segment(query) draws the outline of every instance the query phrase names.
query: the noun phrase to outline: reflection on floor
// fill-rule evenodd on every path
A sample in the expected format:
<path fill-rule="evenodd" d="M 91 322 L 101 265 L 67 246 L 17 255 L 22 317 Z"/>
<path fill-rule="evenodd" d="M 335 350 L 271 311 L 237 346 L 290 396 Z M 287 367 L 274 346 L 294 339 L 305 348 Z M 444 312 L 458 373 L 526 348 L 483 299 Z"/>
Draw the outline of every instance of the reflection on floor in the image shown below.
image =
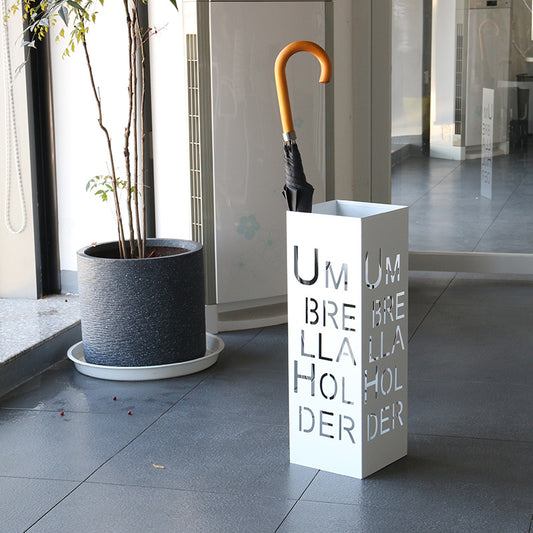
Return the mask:
<path fill-rule="evenodd" d="M 471 532 L 526 533 L 531 531 L 533 510 L 533 409 L 531 382 L 532 368 L 533 278 L 502 281 L 489 277 L 431 273 L 411 273 L 410 291 L 409 398 L 409 455 L 363 481 L 289 464 L 288 445 L 286 326 L 222 334 L 226 347 L 218 363 L 208 371 L 184 378 L 144 383 L 105 382 L 78 374 L 66 360 L 0 399 L 0 530 L 8 532 L 139 532 L 250 533 L 297 532 L 306 533 Z"/>
<path fill-rule="evenodd" d="M 419 157 L 411 157 L 400 162 L 392 168 L 392 203 L 410 206 L 410 249 L 421 251 L 461 251 L 525 253 L 533 253 L 533 145 L 528 150 L 494 158 L 493 165 L 493 188 L 492 201 L 480 196 L 480 175 L 481 159 L 457 161 Z"/>

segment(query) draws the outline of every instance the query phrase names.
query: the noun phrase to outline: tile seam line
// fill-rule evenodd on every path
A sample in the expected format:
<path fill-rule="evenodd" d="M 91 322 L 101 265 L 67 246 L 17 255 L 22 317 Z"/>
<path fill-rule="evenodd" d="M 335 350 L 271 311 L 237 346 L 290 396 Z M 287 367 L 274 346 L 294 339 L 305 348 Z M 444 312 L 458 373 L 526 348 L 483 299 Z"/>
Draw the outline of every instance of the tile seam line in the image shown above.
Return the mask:
<path fill-rule="evenodd" d="M 83 482 L 84 485 L 100 485 L 121 487 L 128 488 L 133 488 L 158 489 L 177 492 L 182 492 L 206 494 L 221 495 L 219 496 L 227 495 L 239 497 L 247 496 L 260 499 L 265 499 L 282 502 L 287 501 L 294 501 L 294 498 L 285 498 L 272 496 L 256 493 L 252 493 L 244 491 L 240 492 L 229 492 L 226 490 L 216 491 L 218 490 L 201 489 L 203 490 L 195 489 L 189 489 L 177 487 L 172 487 L 156 485 L 131 484 L 125 483 L 119 483 L 100 481 L 92 481 L 88 480 Z"/>
<path fill-rule="evenodd" d="M 280 523 L 275 530 L 274 533 L 277 533 L 279 530 L 283 525 L 293 510 L 300 501 L 302 501 L 303 496 L 310 486 L 314 481 L 318 475 L 320 471 L 318 469 L 313 477 L 303 490 L 298 498 L 293 504 Z"/>
<path fill-rule="evenodd" d="M 130 445 L 142 435 L 164 416 L 169 411 L 193 391 L 206 380 L 210 377 L 209 373 L 205 378 L 200 381 L 185 394 L 180 399 L 161 414 L 134 437 L 91 472 L 69 492 L 51 507 L 28 527 L 25 531 L 26 533 L 66 499 L 94 475 L 100 469 Z"/>
<path fill-rule="evenodd" d="M 6 475 L 0 474 L 0 479 L 15 479 L 28 480 L 49 481 L 53 481 L 73 483 L 78 484 L 81 480 L 73 479 L 51 478 L 47 477 L 19 476 L 13 475 Z"/>
<path fill-rule="evenodd" d="M 454 383 L 474 384 L 495 385 L 505 385 L 509 386 L 511 383 L 515 387 L 523 388 L 522 387 L 526 388 L 531 389 L 531 385 L 524 383 L 525 384 L 516 383 L 516 380 L 509 380 L 512 382 L 510 383 L 507 381 L 485 380 L 459 379 L 454 378 Z M 437 379 L 433 379 L 427 378 L 425 379 L 409 377 L 409 381 L 417 382 L 422 383 L 445 383 L 449 381 L 449 378 Z"/>
<path fill-rule="evenodd" d="M 432 312 L 443 295 L 448 289 L 457 276 L 455 272 L 453 276 L 432 303 L 422 319 L 419 322 L 417 326 L 412 333 L 408 338 L 408 343 L 410 343 L 416 334 L 430 314 Z"/>
<path fill-rule="evenodd" d="M 234 350 L 234 353 L 238 353 L 242 352 L 242 350 L 252 342 L 264 331 L 265 327 L 262 327 L 254 335 L 243 344 Z M 216 334 L 222 336 L 223 338 L 225 332 L 220 332 Z M 229 333 L 236 331 L 240 331 L 238 330 L 233 330 L 235 331 L 226 332 Z M 240 1 L 245 1 L 243 0 L 237 0 Z M 226 347 L 223 348 L 226 349 Z"/>
<path fill-rule="evenodd" d="M 398 505 L 397 507 L 394 505 L 383 505 L 363 503 L 351 503 L 343 502 L 331 501 L 316 499 L 305 499 L 304 502 L 315 503 L 321 503 L 329 505 L 336 505 L 348 507 L 354 507 L 371 509 L 376 510 L 381 510 L 387 508 L 398 510 L 404 510 L 406 506 L 402 505 Z M 362 482 L 372 480 L 372 475 L 364 479 L 352 478 L 358 481 Z"/>
<path fill-rule="evenodd" d="M 386 508 L 402 511 L 405 510 L 405 505 L 396 504 L 388 505 L 390 504 L 384 505 L 364 503 L 349 503 L 345 502 L 331 501 L 316 499 L 306 499 L 302 502 L 314 503 L 318 503 L 330 505 L 335 505 L 347 507 L 353 507 L 370 509 L 375 510 L 382 510 Z M 474 483 L 473 485 L 480 488 L 485 487 L 484 483 Z M 358 481 L 369 481 L 373 478 L 370 476 L 361 480 L 354 478 Z M 533 533 L 533 531 L 531 528 L 533 525 L 533 515 L 532 515 L 530 528 L 528 533 Z"/>
<path fill-rule="evenodd" d="M 529 444 L 533 445 L 533 440 L 526 440 L 506 439 L 502 439 L 483 437 L 471 436 L 447 434 L 425 433 L 409 432 L 408 435 L 411 436 L 425 437 L 440 438 L 447 438 L 465 440 L 485 441 L 492 442 L 510 443 L 519 444 Z"/>
<path fill-rule="evenodd" d="M 397 507 L 393 505 L 382 505 L 362 503 L 349 503 L 345 502 L 331 501 L 316 499 L 306 499 L 302 502 L 313 503 L 317 503 L 329 505 L 334 505 L 346 507 L 359 508 L 365 508 L 373 510 L 383 510 L 384 508 L 388 508 L 396 510 L 404 510 L 405 506 L 399 505 Z M 365 478 L 361 479 L 353 478 L 357 481 L 361 481 L 370 480 L 372 476 Z"/>
<path fill-rule="evenodd" d="M 24 532 L 25 533 L 27 532 L 36 525 L 37 525 L 39 521 L 47 515 L 55 508 L 71 495 L 74 492 L 83 484 L 83 481 L 79 482 L 77 482 L 77 485 L 51 507 L 36 520 L 25 529 Z"/>
<path fill-rule="evenodd" d="M 459 162 L 456 166 L 448 172 L 442 176 L 442 178 L 436 183 L 432 186 L 421 196 L 416 199 L 413 203 L 409 205 L 409 209 L 414 206 L 419 202 L 426 197 L 437 187 L 442 184 L 444 180 L 445 180 L 459 168 L 462 164 L 462 162 Z"/>
<path fill-rule="evenodd" d="M 490 224 L 485 230 L 474 247 L 472 251 L 475 252 L 478 247 L 485 236 L 494 225 L 511 199 L 511 198 L 521 186 L 525 179 L 524 176 L 519 183 L 515 187 L 509 195 L 506 200 L 497 214 L 492 220 Z M 490 201 L 492 202 L 492 198 Z M 481 198 L 481 192 L 480 195 Z"/>
<path fill-rule="evenodd" d="M 508 386 L 511 384 L 518 389 L 531 389 L 531 385 L 526 383 L 519 383 L 517 384 L 515 379 L 507 380 L 492 380 L 484 379 L 486 380 L 472 379 L 460 379 L 452 376 L 451 378 L 434 379 L 428 378 L 421 378 L 409 377 L 409 382 L 423 384 L 445 384 L 452 379 L 455 384 L 472 385 L 497 386 Z"/>
<path fill-rule="evenodd" d="M 5 411 L 14 411 L 21 412 L 19 411 L 39 413 L 58 413 L 58 410 L 51 410 L 28 408 L 22 408 L 0 407 L 0 412 Z M 83 411 L 64 410 L 64 414 L 69 414 L 96 415 L 100 416 L 113 415 L 122 416 L 123 410 L 119 413 L 105 412 Z M 258 422 L 248 422 L 247 425 L 257 427 L 278 427 L 282 428 L 286 426 L 286 422 L 280 423 Z M 213 415 L 210 416 L 206 415 L 197 415 L 197 419 L 208 420 L 216 419 L 217 417 Z M 165 415 L 168 411 L 180 403 L 182 399 L 181 399 L 162 413 L 161 416 Z M 149 413 L 142 413 L 137 416 L 149 417 Z M 234 424 L 237 420 L 229 420 L 226 424 Z M 189 415 L 175 415 L 178 416 L 186 417 Z M 148 425 L 145 430 L 150 429 Z M 153 423 L 158 422 L 157 418 Z"/>
<path fill-rule="evenodd" d="M 494 308 L 494 305 L 486 304 L 481 303 L 477 305 L 466 303 L 454 303 L 456 304 L 448 303 L 439 303 L 439 308 L 457 308 L 458 304 L 463 309 L 471 310 L 475 309 L 479 310 L 484 313 Z M 531 310 L 531 303 L 527 304 L 526 303 L 520 304 L 507 304 L 498 302 L 498 308 L 503 309 L 512 309 Z"/>

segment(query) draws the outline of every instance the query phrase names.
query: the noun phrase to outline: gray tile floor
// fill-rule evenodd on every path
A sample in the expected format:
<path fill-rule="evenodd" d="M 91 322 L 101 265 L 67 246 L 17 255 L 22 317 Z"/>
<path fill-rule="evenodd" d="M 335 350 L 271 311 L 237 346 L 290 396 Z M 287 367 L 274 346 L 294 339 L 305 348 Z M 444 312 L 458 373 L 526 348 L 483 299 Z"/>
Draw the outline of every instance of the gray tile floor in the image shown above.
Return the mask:
<path fill-rule="evenodd" d="M 409 402 L 409 455 L 363 481 L 288 464 L 286 326 L 222 334 L 226 347 L 217 364 L 208 371 L 185 378 L 143 383 L 108 382 L 84 377 L 65 360 L 0 400 L 0 532 L 45 532 L 266 532 L 338 533 L 351 532 L 461 532 L 530 533 L 533 529 L 533 403 L 531 346 L 533 341 L 533 278 L 498 279 L 487 277 L 432 273 L 411 273 L 410 287 Z"/>
<path fill-rule="evenodd" d="M 529 150 L 504 156 L 495 157 L 493 164 L 493 198 L 489 200 L 480 195 L 481 159 L 458 161 L 419 157 L 409 157 L 392 168 L 392 203 L 410 206 L 410 250 L 430 251 L 533 253 L 533 144 Z"/>

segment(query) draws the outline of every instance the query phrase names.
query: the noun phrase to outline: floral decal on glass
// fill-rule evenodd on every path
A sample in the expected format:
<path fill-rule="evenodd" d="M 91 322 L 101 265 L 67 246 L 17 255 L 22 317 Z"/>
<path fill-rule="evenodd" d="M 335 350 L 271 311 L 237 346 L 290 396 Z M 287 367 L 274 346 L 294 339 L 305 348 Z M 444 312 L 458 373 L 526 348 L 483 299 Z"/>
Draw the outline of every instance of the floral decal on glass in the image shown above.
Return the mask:
<path fill-rule="evenodd" d="M 257 221 L 254 214 L 249 216 L 241 216 L 239 224 L 237 227 L 237 233 L 242 234 L 248 241 L 254 238 L 256 232 L 260 229 L 260 225 Z"/>

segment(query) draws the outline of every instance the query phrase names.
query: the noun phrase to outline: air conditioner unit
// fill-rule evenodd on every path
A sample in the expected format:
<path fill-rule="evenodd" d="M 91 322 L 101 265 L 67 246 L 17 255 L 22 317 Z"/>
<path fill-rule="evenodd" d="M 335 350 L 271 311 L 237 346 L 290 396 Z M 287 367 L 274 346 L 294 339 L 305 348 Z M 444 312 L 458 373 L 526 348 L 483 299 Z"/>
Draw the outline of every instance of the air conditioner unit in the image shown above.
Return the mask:
<path fill-rule="evenodd" d="M 285 201 L 281 194 L 284 179 L 282 137 L 273 70 L 276 56 L 285 45 L 295 40 L 311 40 L 325 47 L 332 2 L 316 1 L 186 1 L 183 5 L 183 13 L 187 66 L 190 178 L 193 239 L 203 243 L 205 252 L 208 329 L 213 332 L 270 325 L 286 321 Z M 307 178 L 315 188 L 314 203 L 325 200 L 326 180 L 326 89 L 318 84 L 320 65 L 311 54 L 297 54 L 288 64 L 287 71 L 294 121 Z"/>

